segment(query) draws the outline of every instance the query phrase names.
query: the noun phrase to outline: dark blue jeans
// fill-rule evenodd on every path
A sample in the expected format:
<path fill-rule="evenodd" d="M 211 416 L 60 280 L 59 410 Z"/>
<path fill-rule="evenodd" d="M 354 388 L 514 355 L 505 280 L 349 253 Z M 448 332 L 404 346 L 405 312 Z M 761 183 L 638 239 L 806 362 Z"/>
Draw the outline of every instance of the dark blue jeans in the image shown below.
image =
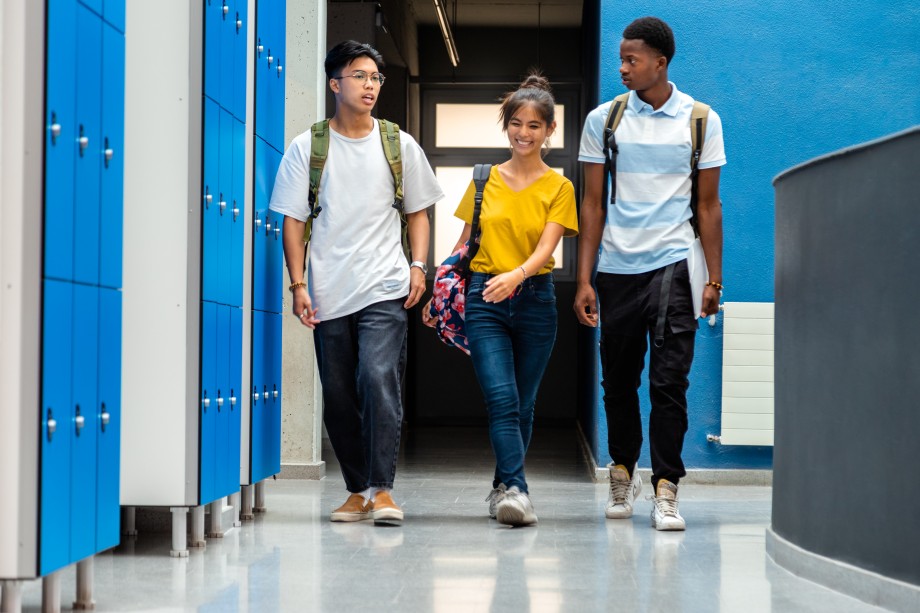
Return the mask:
<path fill-rule="evenodd" d="M 557 326 L 555 289 L 551 273 L 526 279 L 522 288 L 512 297 L 499 303 L 485 303 L 482 298 L 485 283 L 492 275 L 473 272 L 467 295 L 465 325 L 474 368 L 484 396 L 489 417 L 490 439 L 496 459 L 494 487 L 503 482 L 508 487 L 516 486 L 523 492 L 528 492 L 524 468 L 524 458 L 531 438 L 536 395 L 555 342 Z"/>
<path fill-rule="evenodd" d="M 324 403 L 323 419 L 349 492 L 360 492 L 370 487 L 393 488 L 403 413 L 401 387 L 406 364 L 407 312 L 403 307 L 405 298 L 373 304 L 351 315 L 324 321 L 317 325 L 314 338 Z"/>

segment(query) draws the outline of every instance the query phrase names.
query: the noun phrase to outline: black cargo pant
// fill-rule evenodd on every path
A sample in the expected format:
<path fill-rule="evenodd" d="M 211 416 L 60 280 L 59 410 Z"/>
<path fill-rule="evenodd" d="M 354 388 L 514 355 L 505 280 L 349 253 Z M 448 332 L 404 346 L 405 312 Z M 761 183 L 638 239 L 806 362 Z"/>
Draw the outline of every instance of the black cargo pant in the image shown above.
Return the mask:
<path fill-rule="evenodd" d="M 601 330 L 600 350 L 603 374 L 604 403 L 608 427 L 608 450 L 614 464 L 623 464 L 632 473 L 639 459 L 643 438 L 638 391 L 646 353 L 651 345 L 649 361 L 649 383 L 651 406 L 649 437 L 654 488 L 662 477 L 675 484 L 686 474 L 681 456 L 684 438 L 688 423 L 686 394 L 689 384 L 688 376 L 694 353 L 695 336 L 698 325 L 693 313 L 688 271 L 686 261 L 674 264 L 662 337 L 656 340 L 662 284 L 666 268 L 634 275 L 597 273 L 596 284 L 600 308 Z"/>

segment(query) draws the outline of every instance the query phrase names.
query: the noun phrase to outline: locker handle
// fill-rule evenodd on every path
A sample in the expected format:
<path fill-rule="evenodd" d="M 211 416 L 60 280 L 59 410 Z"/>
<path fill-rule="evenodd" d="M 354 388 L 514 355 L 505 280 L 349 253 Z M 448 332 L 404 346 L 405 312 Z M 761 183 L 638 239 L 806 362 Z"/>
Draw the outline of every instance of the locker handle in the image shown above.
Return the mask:
<path fill-rule="evenodd" d="M 254 387 L 253 400 L 254 403 L 258 403 L 257 402 L 259 398 L 259 393 L 257 392 L 257 388 Z"/>
<path fill-rule="evenodd" d="M 102 411 L 100 415 L 101 429 L 103 432 L 106 430 L 106 426 L 110 421 L 111 416 L 106 410 L 104 401 L 101 405 L 101 409 Z"/>
<path fill-rule="evenodd" d="M 223 14 L 226 15 L 229 13 L 229 6 L 225 3 L 222 8 Z"/>
<path fill-rule="evenodd" d="M 266 227 L 265 228 L 266 234 L 269 234 L 271 231 L 271 223 L 266 223 Z"/>
<path fill-rule="evenodd" d="M 275 238 L 277 239 L 280 234 L 281 231 L 280 228 L 276 227 L 274 231 L 275 231 Z"/>
<path fill-rule="evenodd" d="M 49 408 L 47 412 L 47 438 L 49 442 L 52 440 L 52 436 L 55 431 L 57 426 L 57 422 L 52 416 L 52 410 Z"/>
<path fill-rule="evenodd" d="M 56 145 L 56 140 L 60 135 L 62 128 L 61 124 L 57 122 L 56 113 L 52 112 L 51 120 L 53 124 L 50 126 L 51 136 L 51 141 L 52 145 Z"/>
<path fill-rule="evenodd" d="M 218 412 L 220 409 L 223 405 L 224 401 L 223 397 L 219 395 L 217 399 Z"/>
<path fill-rule="evenodd" d="M 255 222 L 255 224 L 257 228 L 261 227 L 262 223 L 262 220 L 260 219 L 256 219 Z"/>
<path fill-rule="evenodd" d="M 219 202 L 219 206 L 221 215 L 222 215 L 227 206 L 227 205 L 226 201 L 222 200 Z"/>
<path fill-rule="evenodd" d="M 282 66 L 280 63 L 277 67 L 277 71 L 279 75 L 281 74 L 282 70 Z"/>
<path fill-rule="evenodd" d="M 213 198 L 212 194 L 208 193 L 208 188 L 206 185 L 206 194 L 204 198 L 205 202 L 208 207 L 211 203 Z"/>
<path fill-rule="evenodd" d="M 269 396 L 269 392 L 267 391 L 267 387 L 264 387 L 263 398 L 264 400 L 268 400 Z"/>
<path fill-rule="evenodd" d="M 236 25 L 237 32 L 239 32 L 242 27 L 243 23 L 239 18 L 237 18 Z"/>
<path fill-rule="evenodd" d="M 79 154 L 82 158 L 84 150 L 88 147 L 89 141 L 88 137 L 84 136 L 84 126 L 80 124 L 78 141 L 79 145 Z"/>
<path fill-rule="evenodd" d="M 76 433 L 78 437 L 82 429 L 85 425 L 85 417 L 81 415 L 81 411 L 79 405 L 76 408 L 76 414 L 74 419 L 76 428 Z"/>
<path fill-rule="evenodd" d="M 104 142 L 104 164 L 105 168 L 109 168 L 109 163 L 113 158 L 114 154 L 114 150 L 109 147 L 109 141 L 108 137 L 105 137 Z"/>
<path fill-rule="evenodd" d="M 257 45 L 257 52 L 260 56 L 263 51 L 264 51 L 264 47 L 261 43 Z"/>
<path fill-rule="evenodd" d="M 202 401 L 203 406 L 206 410 L 210 405 L 210 399 L 209 399 L 206 394 Z"/>
<path fill-rule="evenodd" d="M 278 395 L 278 391 L 279 390 L 275 389 L 273 391 L 273 398 L 276 399 L 277 399 Z"/>
<path fill-rule="evenodd" d="M 267 57 L 269 67 L 271 66 L 274 60 L 273 56 L 269 54 L 268 59 Z M 269 52 L 270 54 L 270 51 Z"/>
<path fill-rule="evenodd" d="M 238 218 L 240 211 L 240 210 L 236 205 L 235 200 L 234 202 L 234 207 L 232 210 L 233 217 L 234 221 Z"/>
<path fill-rule="evenodd" d="M 233 391 L 231 389 L 231 395 L 229 399 L 230 401 L 231 410 L 236 405 L 237 399 L 235 395 L 233 395 Z"/>

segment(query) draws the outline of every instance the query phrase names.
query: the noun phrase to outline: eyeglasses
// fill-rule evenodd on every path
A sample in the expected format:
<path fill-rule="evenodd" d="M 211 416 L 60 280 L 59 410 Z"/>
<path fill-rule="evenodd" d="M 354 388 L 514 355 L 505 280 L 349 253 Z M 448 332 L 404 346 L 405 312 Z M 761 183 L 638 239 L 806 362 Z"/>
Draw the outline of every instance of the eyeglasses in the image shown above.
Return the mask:
<path fill-rule="evenodd" d="M 356 70 L 350 75 L 342 75 L 337 77 L 333 77 L 334 79 L 353 78 L 362 84 L 366 82 L 368 78 L 374 83 L 381 86 L 385 81 L 385 76 L 380 72 L 370 73 L 360 70 Z"/>

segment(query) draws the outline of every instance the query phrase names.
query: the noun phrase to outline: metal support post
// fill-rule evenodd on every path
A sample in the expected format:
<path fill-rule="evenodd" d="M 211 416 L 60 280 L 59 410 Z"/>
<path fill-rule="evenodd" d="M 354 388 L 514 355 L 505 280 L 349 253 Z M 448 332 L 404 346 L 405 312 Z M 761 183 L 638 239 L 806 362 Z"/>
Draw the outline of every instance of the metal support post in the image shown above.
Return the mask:
<path fill-rule="evenodd" d="M 191 535 L 189 541 L 189 547 L 202 548 L 206 547 L 205 534 L 205 509 L 203 505 L 199 505 L 191 508 Z"/>
<path fill-rule="evenodd" d="M 264 480 L 255 484 L 255 503 L 253 509 L 254 513 L 266 513 L 264 487 Z"/>
<path fill-rule="evenodd" d="M 20 582 L 16 580 L 2 580 L 0 583 L 0 591 L 3 591 L 0 595 L 0 610 L 4 613 L 20 613 L 22 605 L 21 588 Z"/>
<path fill-rule="evenodd" d="M 93 598 L 94 571 L 94 557 L 91 556 L 77 563 L 76 574 L 76 599 L 73 603 L 73 610 L 90 610 L 94 609 L 95 605 Z"/>
<path fill-rule="evenodd" d="M 42 577 L 42 613 L 60 613 L 61 609 L 60 570 Z"/>
<path fill-rule="evenodd" d="M 188 507 L 172 507 L 170 510 L 172 514 L 172 548 L 169 554 L 173 557 L 179 557 L 183 558 L 189 555 L 187 543 L 187 525 Z"/>
<path fill-rule="evenodd" d="M 126 536 L 137 536 L 136 523 L 136 507 L 130 506 L 126 506 L 121 508 L 122 514 L 122 534 Z"/>
<path fill-rule="evenodd" d="M 222 526 L 222 516 L 224 504 L 224 498 L 219 498 L 219 499 L 208 504 L 209 517 L 209 527 L 207 535 L 208 538 L 223 538 L 224 534 Z"/>
<path fill-rule="evenodd" d="M 234 493 L 230 495 L 229 504 L 234 508 L 233 521 L 233 527 L 241 527 L 240 514 L 240 509 L 241 495 L 239 491 Z"/>
<path fill-rule="evenodd" d="M 243 485 L 241 489 L 241 495 L 242 501 L 240 514 L 241 520 L 249 521 L 254 519 L 253 510 L 253 500 L 252 485 Z"/>

